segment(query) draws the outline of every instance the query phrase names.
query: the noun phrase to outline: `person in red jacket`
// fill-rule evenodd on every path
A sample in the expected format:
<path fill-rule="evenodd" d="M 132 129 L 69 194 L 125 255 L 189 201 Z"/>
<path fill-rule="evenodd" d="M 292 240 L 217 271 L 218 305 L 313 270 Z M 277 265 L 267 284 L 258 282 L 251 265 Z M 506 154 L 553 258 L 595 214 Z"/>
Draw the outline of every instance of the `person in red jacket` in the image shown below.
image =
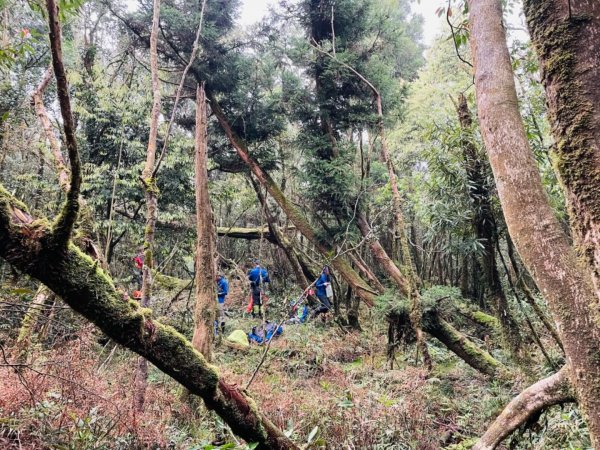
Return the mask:
<path fill-rule="evenodd" d="M 142 289 L 144 258 L 143 247 L 139 247 L 137 255 L 133 259 L 134 265 L 136 269 L 136 279 L 138 287 L 138 291 Z"/>

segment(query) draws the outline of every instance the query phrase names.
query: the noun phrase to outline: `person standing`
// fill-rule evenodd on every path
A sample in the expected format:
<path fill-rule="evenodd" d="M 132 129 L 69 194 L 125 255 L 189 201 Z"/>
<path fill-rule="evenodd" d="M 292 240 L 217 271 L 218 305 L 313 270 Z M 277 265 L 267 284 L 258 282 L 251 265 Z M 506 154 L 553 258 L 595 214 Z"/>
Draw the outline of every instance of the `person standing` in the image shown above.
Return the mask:
<path fill-rule="evenodd" d="M 220 324 L 220 329 L 223 334 L 225 327 L 225 322 L 224 305 L 226 297 L 228 294 L 229 287 L 227 279 L 221 274 L 218 274 L 216 278 L 217 290 L 218 314 L 218 324 Z"/>
<path fill-rule="evenodd" d="M 250 282 L 252 297 L 252 302 L 253 306 L 252 311 L 252 316 L 262 318 L 263 312 L 264 312 L 262 298 L 262 291 L 264 283 L 270 283 L 270 279 L 267 270 L 261 267 L 258 259 L 255 263 L 255 267 L 248 272 L 248 278 Z"/>
<path fill-rule="evenodd" d="M 142 287 L 143 273 L 144 259 L 144 255 L 143 246 L 140 246 L 136 255 L 133 259 L 134 267 L 135 265 L 136 273 L 135 277 L 137 284 L 137 291 L 141 291 Z"/>
<path fill-rule="evenodd" d="M 327 267 L 325 265 L 320 276 L 316 283 L 316 294 L 319 301 L 319 304 L 312 314 L 313 318 L 320 314 L 325 314 L 331 309 L 331 305 L 328 294 L 328 291 L 331 291 L 331 279 L 328 265 Z"/>

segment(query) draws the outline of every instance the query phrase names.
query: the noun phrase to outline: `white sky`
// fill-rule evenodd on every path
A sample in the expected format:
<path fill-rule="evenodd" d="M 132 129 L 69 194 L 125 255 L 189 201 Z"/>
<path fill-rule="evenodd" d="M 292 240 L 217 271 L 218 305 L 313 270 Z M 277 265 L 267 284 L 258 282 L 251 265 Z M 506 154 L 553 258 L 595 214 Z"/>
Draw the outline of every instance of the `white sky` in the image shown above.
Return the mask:
<path fill-rule="evenodd" d="M 431 44 L 436 36 L 443 32 L 447 31 L 444 27 L 445 23 L 442 18 L 438 18 L 435 13 L 437 8 L 445 4 L 444 0 L 420 0 L 420 4 L 414 3 L 412 9 L 414 13 L 421 14 L 424 19 L 424 25 L 423 29 L 424 35 L 424 40 L 427 45 Z M 267 14 L 269 5 L 275 4 L 278 0 L 242 0 L 242 5 L 240 18 L 240 22 L 245 25 L 250 25 L 259 21 Z"/>

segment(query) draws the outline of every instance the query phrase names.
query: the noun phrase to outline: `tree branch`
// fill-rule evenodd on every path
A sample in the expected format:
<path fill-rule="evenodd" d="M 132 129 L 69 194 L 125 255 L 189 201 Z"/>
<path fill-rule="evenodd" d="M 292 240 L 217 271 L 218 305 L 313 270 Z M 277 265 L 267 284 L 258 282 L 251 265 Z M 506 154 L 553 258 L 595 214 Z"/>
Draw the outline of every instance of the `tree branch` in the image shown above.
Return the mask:
<path fill-rule="evenodd" d="M 81 181 L 81 164 L 75 136 L 75 129 L 68 90 L 68 84 L 62 58 L 61 31 L 58 15 L 58 10 L 55 0 L 45 0 L 48 12 L 49 35 L 52 57 L 52 63 L 57 83 L 57 92 L 63 121 L 63 125 L 71 172 L 70 186 L 65 203 L 61 212 L 55 222 L 51 239 L 54 245 L 65 248 L 70 237 L 79 213 L 79 197 Z"/>
<path fill-rule="evenodd" d="M 260 449 L 294 450 L 299 448 L 258 410 L 249 397 L 235 385 L 231 385 L 221 379 L 216 371 L 186 339 L 172 328 L 154 320 L 152 311 L 132 301 L 124 301 L 107 274 L 72 244 L 68 244 L 64 252 L 57 252 L 52 249 L 39 245 L 39 240 L 52 231 L 38 223 L 13 225 L 10 219 L 12 210 L 21 205 L 0 186 L 0 256 L 15 267 L 46 285 L 76 311 L 95 324 L 110 338 L 142 356 L 193 393 L 203 398 L 207 408 L 214 410 L 232 429 L 239 436 L 250 443 L 257 443 Z"/>
<path fill-rule="evenodd" d="M 500 443 L 531 418 L 540 413 L 551 406 L 575 401 L 575 396 L 570 385 L 567 366 L 563 366 L 558 372 L 547 378 L 541 380 L 526 389 L 511 401 L 491 425 L 479 441 L 472 450 L 494 450 Z"/>

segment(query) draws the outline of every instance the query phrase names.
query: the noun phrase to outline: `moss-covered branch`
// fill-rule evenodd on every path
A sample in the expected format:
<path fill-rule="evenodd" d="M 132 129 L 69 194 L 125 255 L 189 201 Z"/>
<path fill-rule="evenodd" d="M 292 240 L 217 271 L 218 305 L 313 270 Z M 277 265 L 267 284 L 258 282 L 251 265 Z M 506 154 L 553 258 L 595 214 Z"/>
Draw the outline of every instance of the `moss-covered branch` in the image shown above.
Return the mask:
<path fill-rule="evenodd" d="M 62 59 L 61 29 L 58 14 L 58 10 L 55 0 L 46 0 L 48 15 L 50 44 L 52 57 L 52 63 L 57 83 L 57 92 L 63 121 L 63 125 L 71 172 L 69 189 L 63 209 L 56 219 L 51 241 L 58 246 L 66 246 L 70 238 L 79 213 L 79 199 L 81 180 L 81 164 L 75 136 L 75 127 L 71 107 L 66 74 Z"/>
<path fill-rule="evenodd" d="M 484 374 L 492 377 L 497 376 L 506 377 L 510 374 L 507 368 L 486 351 L 481 349 L 446 320 L 442 316 L 436 302 L 423 302 L 422 326 L 424 331 L 437 339 L 470 366 Z M 390 336 L 405 337 L 411 330 L 411 322 L 410 315 L 412 311 L 408 303 L 404 301 L 397 305 L 388 315 L 388 320 L 390 324 Z"/>
<path fill-rule="evenodd" d="M 250 240 L 255 240 L 264 239 L 272 243 L 277 244 L 277 240 L 270 231 L 268 225 L 263 227 L 246 228 L 242 227 L 217 227 L 217 232 L 218 236 Z"/>
<path fill-rule="evenodd" d="M 220 378 L 218 373 L 186 339 L 172 328 L 164 325 L 154 319 L 150 309 L 140 307 L 137 303 L 123 300 L 110 279 L 96 263 L 72 244 L 61 250 L 43 245 L 44 239 L 51 231 L 49 227 L 35 221 L 29 224 L 16 224 L 11 221 L 15 201 L 4 189 L 0 188 L 0 256 L 25 273 L 39 280 L 59 296 L 76 311 L 98 326 L 107 336 L 142 356 L 195 394 L 203 398 L 208 408 L 213 410 L 229 424 L 234 432 L 248 442 L 257 442 L 262 449 L 293 449 L 298 448 L 261 413 L 251 399 L 236 386 L 230 385 Z"/>
<path fill-rule="evenodd" d="M 488 353 L 478 347 L 463 334 L 446 321 L 434 313 L 428 311 L 427 320 L 423 320 L 423 329 L 436 338 L 469 365 L 475 369 L 491 377 L 500 375 L 504 375 L 508 372 L 505 367 Z"/>

